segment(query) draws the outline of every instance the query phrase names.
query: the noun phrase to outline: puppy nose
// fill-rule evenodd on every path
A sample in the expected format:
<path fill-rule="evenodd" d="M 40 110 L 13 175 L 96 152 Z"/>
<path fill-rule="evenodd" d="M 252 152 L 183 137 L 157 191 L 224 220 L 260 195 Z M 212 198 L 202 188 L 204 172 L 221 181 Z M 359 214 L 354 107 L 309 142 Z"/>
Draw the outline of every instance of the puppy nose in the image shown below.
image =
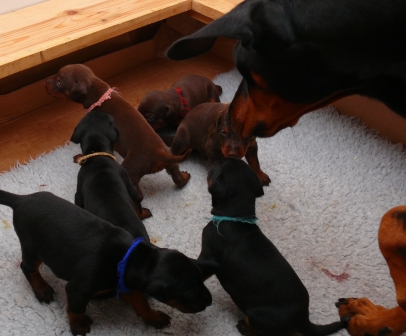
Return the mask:
<path fill-rule="evenodd" d="M 236 151 L 229 151 L 228 153 L 228 157 L 233 158 L 238 158 L 238 152 Z"/>

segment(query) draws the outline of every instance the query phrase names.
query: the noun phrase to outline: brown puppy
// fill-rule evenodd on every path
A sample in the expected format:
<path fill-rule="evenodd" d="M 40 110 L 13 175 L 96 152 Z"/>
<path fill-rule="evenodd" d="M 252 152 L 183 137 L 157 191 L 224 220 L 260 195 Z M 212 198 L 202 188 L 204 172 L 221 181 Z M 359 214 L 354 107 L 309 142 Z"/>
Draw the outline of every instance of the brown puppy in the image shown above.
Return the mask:
<path fill-rule="evenodd" d="M 348 323 L 347 331 L 353 336 L 362 336 L 366 335 L 377 336 L 382 336 L 386 335 L 395 336 L 399 336 L 406 332 L 406 224 L 406 206 L 399 206 L 390 210 L 383 216 L 378 233 L 379 246 L 382 254 L 386 260 L 395 285 L 397 301 L 400 306 L 390 309 L 379 306 L 375 306 L 371 301 L 366 298 L 354 299 L 341 299 L 335 304 L 339 309 L 340 318 Z"/>
<path fill-rule="evenodd" d="M 211 164 L 212 163 L 225 157 L 231 157 L 240 159 L 245 156 L 248 163 L 258 176 L 263 186 L 267 185 L 271 182 L 269 177 L 261 170 L 257 154 L 258 148 L 255 136 L 246 140 L 242 140 L 233 129 L 228 126 L 227 118 L 229 105 L 220 103 L 205 103 L 197 106 L 188 113 L 180 124 L 174 138 L 171 150 L 173 154 L 178 155 L 185 153 L 188 149 L 193 149 L 197 150 L 208 158 Z"/>
<path fill-rule="evenodd" d="M 183 161 L 188 157 L 189 152 L 182 156 L 176 157 L 171 154 L 168 148 L 143 117 L 132 105 L 122 98 L 120 94 L 110 87 L 107 83 L 96 77 L 89 67 L 79 64 L 63 66 L 57 74 L 46 79 L 45 86 L 48 93 L 55 97 L 68 99 L 81 104 L 88 112 L 98 106 L 102 106 L 104 111 L 113 116 L 121 138 L 115 144 L 114 148 L 124 159 L 122 165 L 127 171 L 133 184 L 138 189 L 140 200 L 144 199 L 138 182 L 144 175 L 156 173 L 164 169 L 170 174 L 175 184 L 179 187 L 183 187 L 191 177 L 189 173 L 180 171 L 178 163 Z"/>
<path fill-rule="evenodd" d="M 197 105 L 208 102 L 220 102 L 219 96 L 222 92 L 221 86 L 216 85 L 208 78 L 196 75 L 188 75 L 175 82 L 171 87 L 162 91 L 155 90 L 147 93 L 139 104 L 138 109 L 155 131 L 167 127 L 177 127 L 187 113 Z"/>

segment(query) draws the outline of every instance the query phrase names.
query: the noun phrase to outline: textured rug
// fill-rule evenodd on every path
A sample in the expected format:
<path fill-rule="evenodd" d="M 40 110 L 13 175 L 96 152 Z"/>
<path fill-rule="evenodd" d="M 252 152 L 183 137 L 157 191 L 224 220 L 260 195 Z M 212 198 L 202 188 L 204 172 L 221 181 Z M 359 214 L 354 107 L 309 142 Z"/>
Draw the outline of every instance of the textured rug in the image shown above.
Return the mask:
<path fill-rule="evenodd" d="M 272 138 L 259 140 L 259 158 L 262 168 L 272 179 L 271 185 L 265 188 L 265 195 L 257 200 L 258 225 L 291 264 L 309 291 L 310 297 L 310 319 L 315 323 L 324 324 L 339 320 L 334 303 L 340 297 L 369 297 L 373 302 L 389 307 L 396 305 L 394 287 L 386 264 L 377 246 L 377 231 L 382 215 L 393 206 L 406 204 L 406 151 L 403 146 L 392 144 L 364 126 L 356 119 L 340 115 L 330 107 L 304 116 L 295 128 L 284 130 Z M 153 217 L 143 221 L 158 246 L 176 248 L 191 257 L 198 257 L 201 245 L 201 232 L 210 215 L 211 201 L 206 184 L 207 164 L 197 153 L 181 165 L 181 169 L 190 172 L 192 177 L 187 186 L 179 191 L 165 172 L 143 177 L 141 181 L 145 196 L 143 205 L 152 211 Z M 48 305 L 37 301 L 19 267 L 21 252 L 18 240 L 12 226 L 12 210 L 0 205 L 0 335 L 70 335 L 66 312 L 65 282 L 58 279 L 44 266 L 40 266 L 44 277 L 56 291 L 55 301 Z M 203 312 L 193 315 L 186 315 L 150 299 L 151 304 L 172 316 L 172 325 L 162 330 L 147 327 L 122 300 L 110 299 L 90 302 L 87 312 L 94 322 L 90 335 L 239 335 L 235 325 L 242 315 L 219 284 L 217 278 L 213 277 L 206 282 L 213 296 L 213 304 Z M 81 152 L 78 145 L 69 144 L 0 176 L 0 188 L 14 193 L 23 194 L 46 190 L 73 202 L 79 166 L 72 162 L 72 157 Z M 224 87 L 223 101 L 230 101 L 239 82 L 239 76 L 236 70 L 220 76 L 214 81 Z M 336 335 L 348 335 L 345 330 Z"/>

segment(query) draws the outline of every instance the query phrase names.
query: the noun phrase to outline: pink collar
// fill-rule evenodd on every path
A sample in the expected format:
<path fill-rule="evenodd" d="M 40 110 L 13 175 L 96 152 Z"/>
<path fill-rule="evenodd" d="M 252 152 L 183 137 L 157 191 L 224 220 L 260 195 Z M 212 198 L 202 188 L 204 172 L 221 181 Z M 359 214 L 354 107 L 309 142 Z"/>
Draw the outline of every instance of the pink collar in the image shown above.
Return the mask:
<path fill-rule="evenodd" d="M 111 95 L 113 92 L 117 92 L 117 88 L 115 87 L 113 88 L 109 88 L 101 97 L 97 102 L 93 104 L 87 109 L 85 109 L 86 114 L 87 113 L 92 111 L 95 107 L 100 106 L 106 101 L 106 100 L 111 99 Z"/>

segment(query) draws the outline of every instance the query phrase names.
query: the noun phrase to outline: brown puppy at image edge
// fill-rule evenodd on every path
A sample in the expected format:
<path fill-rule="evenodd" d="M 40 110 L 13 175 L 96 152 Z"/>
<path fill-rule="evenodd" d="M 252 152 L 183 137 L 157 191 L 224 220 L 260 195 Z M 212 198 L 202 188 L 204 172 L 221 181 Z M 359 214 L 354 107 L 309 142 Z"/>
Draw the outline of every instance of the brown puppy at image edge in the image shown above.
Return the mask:
<path fill-rule="evenodd" d="M 382 218 L 378 233 L 379 248 L 387 263 L 395 286 L 397 302 L 399 306 L 389 309 L 379 305 L 374 305 L 369 299 L 365 298 L 355 299 L 356 298 L 339 299 L 336 305 L 339 309 L 339 314 L 342 320 L 348 323 L 347 330 L 351 336 L 363 336 L 367 335 L 376 336 L 398 336 L 403 335 L 406 331 L 406 206 L 399 206 L 388 211 Z"/>
<path fill-rule="evenodd" d="M 193 149 L 198 151 L 209 159 L 210 164 L 225 157 L 232 157 L 240 159 L 245 157 L 248 163 L 255 172 L 260 180 L 263 186 L 267 186 L 271 181 L 268 175 L 261 170 L 258 158 L 258 146 L 255 137 L 243 141 L 232 128 L 228 126 L 227 118 L 229 105 L 220 103 L 205 103 L 197 106 L 188 113 L 180 124 L 178 128 L 172 143 L 171 152 L 176 155 L 183 155 L 188 149 Z"/>
<path fill-rule="evenodd" d="M 57 74 L 46 79 L 44 84 L 48 93 L 54 97 L 67 99 L 82 104 L 88 113 L 95 108 L 101 106 L 105 112 L 113 116 L 120 135 L 119 139 L 115 144 L 114 148 L 124 159 L 122 165 L 127 171 L 134 186 L 139 192 L 140 202 L 143 198 L 143 194 L 139 186 L 140 179 L 147 174 L 152 174 L 165 169 L 178 187 L 183 187 L 190 180 L 190 173 L 179 171 L 179 163 L 183 161 L 189 156 L 190 151 L 181 156 L 173 156 L 167 146 L 151 127 L 142 115 L 115 90 L 102 80 L 95 76 L 91 69 L 81 64 L 74 64 L 62 67 Z"/>

